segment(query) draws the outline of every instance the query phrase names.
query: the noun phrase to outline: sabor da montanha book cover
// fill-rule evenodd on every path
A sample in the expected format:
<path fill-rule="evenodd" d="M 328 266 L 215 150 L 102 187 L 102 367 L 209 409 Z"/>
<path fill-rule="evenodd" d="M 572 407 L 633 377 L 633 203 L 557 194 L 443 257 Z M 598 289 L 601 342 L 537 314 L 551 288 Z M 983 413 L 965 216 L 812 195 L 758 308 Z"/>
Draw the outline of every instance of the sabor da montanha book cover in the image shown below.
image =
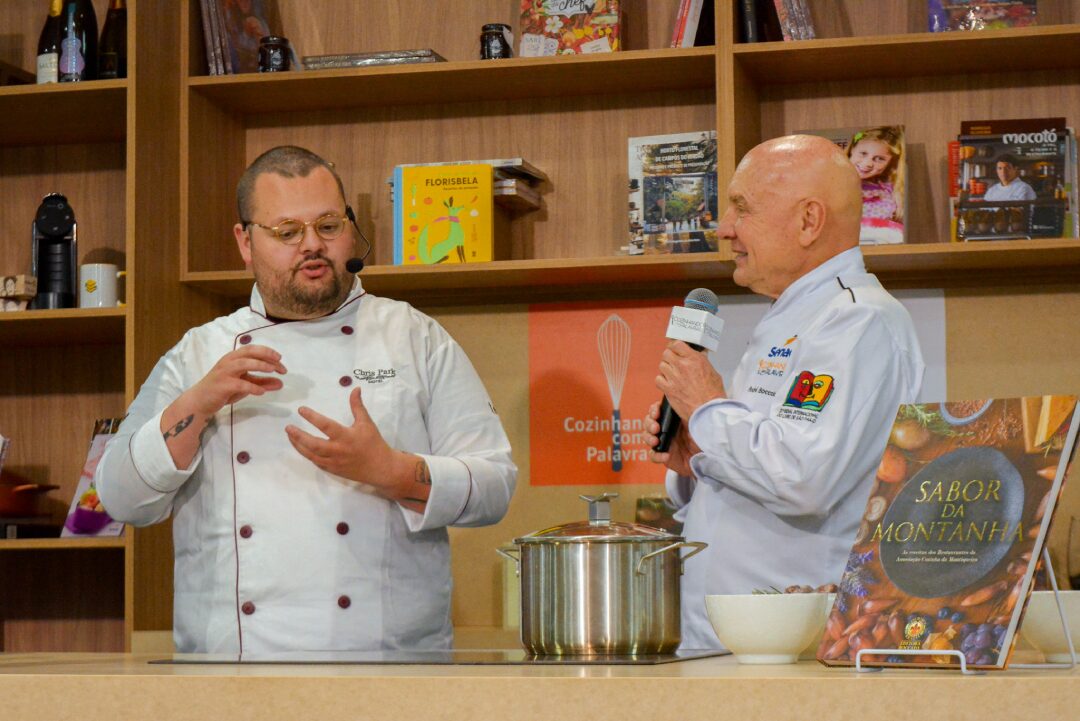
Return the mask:
<path fill-rule="evenodd" d="M 951 654 L 903 655 L 900 650 L 960 651 L 970 668 L 1005 669 L 1041 557 L 1053 514 L 1074 449 L 1078 426 L 1077 397 L 1057 395 L 908 405 L 899 409 L 866 510 L 816 656 L 827 665 L 854 665 L 859 649 L 885 649 L 894 653 L 863 654 L 861 664 L 873 666 L 957 667 L 961 661 Z"/>

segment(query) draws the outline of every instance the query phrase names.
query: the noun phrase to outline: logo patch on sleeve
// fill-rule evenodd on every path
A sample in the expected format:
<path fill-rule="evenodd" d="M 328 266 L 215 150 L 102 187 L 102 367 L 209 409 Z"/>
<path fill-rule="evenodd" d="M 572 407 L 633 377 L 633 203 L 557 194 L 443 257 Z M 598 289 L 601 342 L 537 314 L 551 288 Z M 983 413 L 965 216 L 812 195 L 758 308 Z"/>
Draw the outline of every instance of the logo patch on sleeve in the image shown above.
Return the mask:
<path fill-rule="evenodd" d="M 778 413 L 778 417 L 816 422 L 817 414 L 821 412 L 828 402 L 835 388 L 834 376 L 823 374 L 817 374 L 804 370 L 796 376 L 789 390 L 783 405 Z"/>

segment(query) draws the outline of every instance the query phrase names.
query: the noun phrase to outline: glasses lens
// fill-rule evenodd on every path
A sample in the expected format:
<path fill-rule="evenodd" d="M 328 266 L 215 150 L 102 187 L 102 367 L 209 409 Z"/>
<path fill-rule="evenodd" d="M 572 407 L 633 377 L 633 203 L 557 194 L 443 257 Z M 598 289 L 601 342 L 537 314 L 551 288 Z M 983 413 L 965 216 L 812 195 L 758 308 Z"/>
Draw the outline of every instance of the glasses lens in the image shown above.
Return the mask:
<path fill-rule="evenodd" d="M 344 219 L 338 216 L 325 216 L 316 221 L 316 230 L 319 235 L 325 239 L 333 239 L 339 236 L 343 232 L 345 225 Z"/>
<path fill-rule="evenodd" d="M 297 242 L 303 235 L 305 226 L 297 221 L 286 220 L 277 226 L 277 237 L 281 242 L 289 244 Z"/>

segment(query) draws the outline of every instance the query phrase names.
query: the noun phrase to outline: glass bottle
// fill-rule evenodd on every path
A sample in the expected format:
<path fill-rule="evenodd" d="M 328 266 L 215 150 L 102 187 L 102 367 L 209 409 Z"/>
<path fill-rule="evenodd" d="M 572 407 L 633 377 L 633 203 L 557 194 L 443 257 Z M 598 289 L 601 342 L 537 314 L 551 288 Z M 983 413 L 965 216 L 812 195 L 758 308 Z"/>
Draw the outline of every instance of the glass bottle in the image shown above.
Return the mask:
<path fill-rule="evenodd" d="M 124 0 L 111 0 L 98 45 L 98 71 L 97 78 L 102 79 L 126 78 L 127 43 L 126 36 L 126 6 Z"/>
<path fill-rule="evenodd" d="M 61 16 L 63 0 L 51 0 L 49 12 L 39 37 L 37 52 L 37 64 L 36 75 L 38 84 L 58 82 L 58 74 L 60 47 L 63 26 Z"/>
<path fill-rule="evenodd" d="M 95 11 L 90 0 L 65 0 L 63 11 L 63 28 L 59 66 L 59 82 L 75 82 L 94 79 L 96 75 L 97 51 L 97 23 Z"/>

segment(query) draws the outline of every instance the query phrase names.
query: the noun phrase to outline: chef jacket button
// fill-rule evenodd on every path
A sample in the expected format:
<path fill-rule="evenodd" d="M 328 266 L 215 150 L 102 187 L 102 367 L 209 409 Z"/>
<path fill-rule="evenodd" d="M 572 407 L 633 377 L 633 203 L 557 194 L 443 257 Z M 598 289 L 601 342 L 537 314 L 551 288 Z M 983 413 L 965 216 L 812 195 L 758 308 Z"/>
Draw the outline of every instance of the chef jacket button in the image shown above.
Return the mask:
<path fill-rule="evenodd" d="M 349 525 L 344 522 L 339 522 L 336 527 L 337 533 L 341 535 L 346 535 L 349 531 Z"/>
<path fill-rule="evenodd" d="M 347 595 L 343 595 L 339 597 L 337 602 L 340 608 L 347 609 L 351 604 L 351 599 Z"/>
<path fill-rule="evenodd" d="M 349 387 L 352 383 L 352 379 L 348 376 L 342 376 L 339 380 L 339 384 L 344 387 Z"/>
<path fill-rule="evenodd" d="M 346 335 L 350 335 L 353 334 L 354 330 L 351 326 L 341 326 L 341 332 Z"/>
<path fill-rule="evenodd" d="M 236 459 L 240 464 L 246 464 L 250 459 L 250 455 L 247 451 L 242 451 L 237 454 Z"/>
<path fill-rule="evenodd" d="M 249 344 L 252 339 L 250 335 L 245 334 L 239 338 L 239 343 L 243 345 Z"/>
<path fill-rule="evenodd" d="M 250 538 L 253 532 L 252 526 L 248 525 L 243 525 L 239 530 L 240 536 L 245 539 Z"/>
<path fill-rule="evenodd" d="M 241 607 L 241 611 L 246 615 L 251 615 L 255 612 L 256 608 L 254 603 L 250 601 L 245 601 Z"/>

